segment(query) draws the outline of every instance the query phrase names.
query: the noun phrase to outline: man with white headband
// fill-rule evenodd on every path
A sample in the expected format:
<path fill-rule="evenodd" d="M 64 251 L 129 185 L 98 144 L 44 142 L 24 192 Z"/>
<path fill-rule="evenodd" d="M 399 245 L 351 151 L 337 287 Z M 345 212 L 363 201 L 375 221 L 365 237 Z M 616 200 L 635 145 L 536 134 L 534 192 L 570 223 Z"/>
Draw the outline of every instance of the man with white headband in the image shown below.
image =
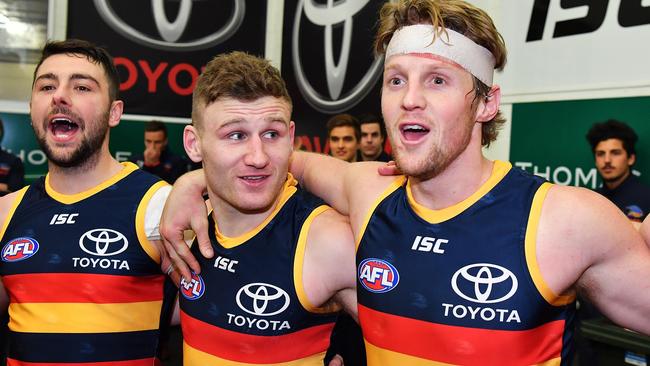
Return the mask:
<path fill-rule="evenodd" d="M 501 161 L 491 161 L 482 156 L 482 147 L 495 140 L 499 125 L 505 121 L 499 114 L 500 87 L 491 83 L 493 70 L 503 68 L 506 60 L 505 44 L 487 13 L 459 0 L 403 0 L 386 4 L 381 11 L 376 50 L 386 54 L 382 91 L 382 110 L 397 165 L 405 176 L 393 177 L 377 175 L 378 164 L 364 163 L 349 164 L 317 154 L 294 154 L 291 170 L 306 186 L 342 213 L 349 214 L 357 245 L 357 289 L 359 318 L 364 335 L 369 365 L 479 364 L 483 365 L 570 364 L 576 291 L 581 291 L 596 304 L 607 317 L 624 326 L 645 333 L 650 333 L 650 251 L 639 234 L 610 202 L 585 189 L 553 185 Z M 185 211 L 163 221 L 163 234 L 175 235 L 183 216 L 191 213 Z M 191 267 L 196 266 L 181 243 L 175 247 Z M 188 200 L 172 193 L 176 208 Z M 190 179 L 181 182 L 181 188 L 196 189 Z"/>

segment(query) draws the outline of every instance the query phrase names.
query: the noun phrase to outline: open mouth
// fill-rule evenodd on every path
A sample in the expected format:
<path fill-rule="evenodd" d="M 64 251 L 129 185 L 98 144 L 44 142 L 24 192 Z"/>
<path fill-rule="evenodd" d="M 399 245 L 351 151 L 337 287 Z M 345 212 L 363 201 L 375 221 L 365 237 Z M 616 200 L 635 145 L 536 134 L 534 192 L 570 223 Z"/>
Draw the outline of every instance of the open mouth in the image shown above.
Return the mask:
<path fill-rule="evenodd" d="M 406 141 L 412 141 L 417 140 L 426 135 L 430 130 L 418 124 L 405 124 L 401 126 L 401 131 L 402 135 Z"/>
<path fill-rule="evenodd" d="M 79 125 L 75 122 L 68 118 L 64 117 L 56 117 L 51 119 L 49 124 L 49 128 L 51 132 L 56 138 L 63 139 L 69 138 L 69 137 L 79 130 Z"/>

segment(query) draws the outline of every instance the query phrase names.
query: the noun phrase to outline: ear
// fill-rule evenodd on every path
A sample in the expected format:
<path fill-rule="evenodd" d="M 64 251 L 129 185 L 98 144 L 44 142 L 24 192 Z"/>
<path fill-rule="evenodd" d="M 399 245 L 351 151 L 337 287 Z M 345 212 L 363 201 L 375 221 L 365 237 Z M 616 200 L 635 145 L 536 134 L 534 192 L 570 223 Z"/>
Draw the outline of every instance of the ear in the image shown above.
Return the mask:
<path fill-rule="evenodd" d="M 487 97 L 482 97 L 476 112 L 475 120 L 478 122 L 487 122 L 491 120 L 496 116 L 499 111 L 501 93 L 499 85 L 493 85 L 488 93 Z"/>
<path fill-rule="evenodd" d="M 119 100 L 116 100 L 111 103 L 111 105 L 109 113 L 109 127 L 115 127 L 120 124 L 121 117 L 123 113 L 123 105 L 124 105 L 123 101 Z"/>
<path fill-rule="evenodd" d="M 295 135 L 295 123 L 294 121 L 290 121 L 289 128 L 289 133 L 291 145 L 292 149 L 294 145 Z"/>
<path fill-rule="evenodd" d="M 200 139 L 196 126 L 189 125 L 184 128 L 183 137 L 183 142 L 185 150 L 188 156 L 193 162 L 197 163 L 202 161 L 202 155 L 201 150 Z"/>
<path fill-rule="evenodd" d="M 628 166 L 630 166 L 630 167 L 634 165 L 636 160 L 636 155 L 634 154 L 632 154 L 628 157 L 627 162 Z"/>

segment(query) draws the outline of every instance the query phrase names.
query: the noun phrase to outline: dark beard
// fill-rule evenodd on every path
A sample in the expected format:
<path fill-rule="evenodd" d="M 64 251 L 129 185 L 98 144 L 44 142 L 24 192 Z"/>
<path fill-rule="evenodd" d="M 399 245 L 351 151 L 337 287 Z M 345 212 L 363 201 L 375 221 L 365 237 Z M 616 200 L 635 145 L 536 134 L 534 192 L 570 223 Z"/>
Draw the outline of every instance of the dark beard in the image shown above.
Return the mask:
<path fill-rule="evenodd" d="M 56 156 L 47 144 L 45 134 L 42 137 L 37 134 L 37 140 L 41 148 L 46 155 L 49 162 L 60 168 L 77 168 L 81 169 L 92 165 L 98 158 L 98 153 L 108 132 L 108 128 L 109 109 L 100 117 L 100 121 L 91 122 L 99 126 L 97 130 L 91 131 L 87 138 L 82 139 L 80 146 L 67 156 L 61 157 Z M 87 126 L 82 119 L 78 118 L 82 124 L 79 126 Z M 68 111 L 58 111 L 55 113 L 65 113 Z M 49 123 L 46 120 L 45 126 L 49 127 Z"/>

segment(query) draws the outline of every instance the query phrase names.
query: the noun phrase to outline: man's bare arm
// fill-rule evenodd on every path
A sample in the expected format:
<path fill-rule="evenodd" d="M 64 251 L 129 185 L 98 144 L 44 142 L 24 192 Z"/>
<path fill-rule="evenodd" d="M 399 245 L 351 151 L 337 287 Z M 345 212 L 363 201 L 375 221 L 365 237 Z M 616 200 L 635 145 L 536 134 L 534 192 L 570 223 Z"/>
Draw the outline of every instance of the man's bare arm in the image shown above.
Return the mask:
<path fill-rule="evenodd" d="M 609 201 L 596 193 L 580 188 L 555 186 L 551 189 L 543 207 L 538 238 L 538 260 L 544 277 L 555 292 L 567 294 L 573 289 L 579 290 L 605 315 L 613 321 L 625 327 L 650 335 L 650 251 L 639 234 L 620 211 Z"/>
<path fill-rule="evenodd" d="M 300 183 L 303 186 L 309 191 L 322 198 L 330 205 L 346 216 L 349 212 L 349 202 L 346 187 L 346 177 L 352 164 L 326 155 L 297 151 L 293 153 L 289 170 Z"/>

